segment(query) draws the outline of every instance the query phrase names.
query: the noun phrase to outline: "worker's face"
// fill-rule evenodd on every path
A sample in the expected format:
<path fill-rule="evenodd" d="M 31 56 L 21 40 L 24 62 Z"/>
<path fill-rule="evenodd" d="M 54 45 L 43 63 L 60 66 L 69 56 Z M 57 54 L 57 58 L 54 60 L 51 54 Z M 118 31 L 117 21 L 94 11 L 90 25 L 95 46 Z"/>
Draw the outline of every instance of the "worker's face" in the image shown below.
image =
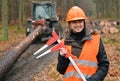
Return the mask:
<path fill-rule="evenodd" d="M 70 29 L 75 33 L 81 32 L 84 28 L 84 20 L 76 20 L 74 21 L 70 21 L 69 24 Z"/>

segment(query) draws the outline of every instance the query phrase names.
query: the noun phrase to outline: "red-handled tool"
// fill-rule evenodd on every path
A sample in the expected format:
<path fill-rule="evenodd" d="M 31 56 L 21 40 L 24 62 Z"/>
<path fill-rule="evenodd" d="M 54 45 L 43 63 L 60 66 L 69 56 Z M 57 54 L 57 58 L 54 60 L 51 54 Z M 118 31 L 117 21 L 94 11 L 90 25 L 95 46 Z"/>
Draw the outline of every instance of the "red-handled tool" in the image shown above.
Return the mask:
<path fill-rule="evenodd" d="M 55 42 L 56 42 L 56 39 L 59 43 L 60 42 L 59 37 L 56 33 L 56 32 L 53 31 L 52 33 L 52 37 L 47 41 L 45 45 L 35 52 L 34 55 L 38 54 L 39 53 L 46 48 Z"/>
<path fill-rule="evenodd" d="M 51 52 L 54 52 L 60 49 L 61 48 L 65 48 L 66 49 L 65 45 L 63 44 L 59 38 L 60 37 L 56 34 L 57 33 L 53 31 L 53 33 L 52 33 L 54 40 L 55 38 L 54 43 L 56 41 L 59 43 L 57 44 L 50 49 L 40 55 L 36 57 L 37 59 Z M 85 77 L 76 64 L 70 55 L 69 49 L 68 52 L 65 56 L 67 58 L 68 58 L 73 65 L 76 70 L 81 78 L 84 80 L 82 81 L 86 81 Z M 52 44 L 53 42 L 53 40 L 52 43 L 47 44 L 47 46 Z M 47 41 L 49 41 L 53 39 L 51 39 Z"/>

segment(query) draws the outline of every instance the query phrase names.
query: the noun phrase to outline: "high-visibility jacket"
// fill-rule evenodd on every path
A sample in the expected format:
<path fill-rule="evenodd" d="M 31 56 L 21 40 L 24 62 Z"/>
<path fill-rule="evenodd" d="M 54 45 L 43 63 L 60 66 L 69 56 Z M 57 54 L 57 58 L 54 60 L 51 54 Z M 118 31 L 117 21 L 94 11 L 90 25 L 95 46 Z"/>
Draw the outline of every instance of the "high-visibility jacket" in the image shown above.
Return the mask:
<path fill-rule="evenodd" d="M 98 68 L 97 54 L 98 54 L 100 40 L 100 36 L 98 35 L 92 35 L 92 40 L 89 40 L 85 41 L 85 43 L 84 44 L 80 55 L 79 58 L 77 57 L 73 54 L 71 54 L 71 56 L 75 62 L 82 73 L 84 74 L 85 78 L 89 78 L 90 77 L 95 73 L 96 73 L 96 72 Z M 83 81 L 79 75 L 76 71 L 72 64 L 70 63 L 68 67 L 67 68 L 67 69 L 64 75 L 64 80 L 62 81 Z M 70 53 L 71 53 L 72 48 L 70 47 L 72 46 L 68 45 L 66 46 Z"/>

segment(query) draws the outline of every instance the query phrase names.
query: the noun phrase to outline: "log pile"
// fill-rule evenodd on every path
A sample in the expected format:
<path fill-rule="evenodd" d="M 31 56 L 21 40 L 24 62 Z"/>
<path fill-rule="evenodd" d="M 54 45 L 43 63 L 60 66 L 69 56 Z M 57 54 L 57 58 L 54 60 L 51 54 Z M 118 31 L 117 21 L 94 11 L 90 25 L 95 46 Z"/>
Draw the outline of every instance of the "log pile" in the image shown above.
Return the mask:
<path fill-rule="evenodd" d="M 90 28 L 91 32 L 96 32 L 102 34 L 114 34 L 118 33 L 120 28 L 119 27 L 119 21 L 111 20 L 100 20 L 102 21 L 87 21 L 87 23 L 89 22 L 89 24 L 87 24 L 87 25 L 91 27 L 92 28 Z M 92 26 L 90 26 L 90 25 L 91 25 Z"/>

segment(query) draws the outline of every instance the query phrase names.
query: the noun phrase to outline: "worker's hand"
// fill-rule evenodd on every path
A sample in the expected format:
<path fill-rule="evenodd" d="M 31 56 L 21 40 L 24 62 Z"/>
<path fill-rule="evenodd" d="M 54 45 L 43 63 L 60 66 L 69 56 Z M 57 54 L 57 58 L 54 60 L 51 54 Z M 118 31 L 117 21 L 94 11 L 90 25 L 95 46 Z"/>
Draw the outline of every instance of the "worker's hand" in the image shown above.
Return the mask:
<path fill-rule="evenodd" d="M 67 56 L 65 55 L 69 52 L 64 48 L 60 48 L 60 55 L 63 56 Z"/>

